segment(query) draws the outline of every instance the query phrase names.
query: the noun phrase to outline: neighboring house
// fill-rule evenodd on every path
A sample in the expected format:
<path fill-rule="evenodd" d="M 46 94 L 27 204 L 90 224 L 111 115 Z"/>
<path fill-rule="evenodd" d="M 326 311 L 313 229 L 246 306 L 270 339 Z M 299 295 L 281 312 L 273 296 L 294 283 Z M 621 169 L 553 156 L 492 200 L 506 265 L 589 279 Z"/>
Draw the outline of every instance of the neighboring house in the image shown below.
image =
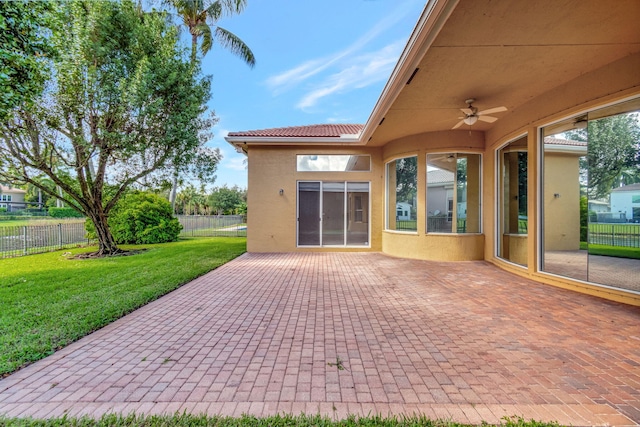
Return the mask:
<path fill-rule="evenodd" d="M 613 189 L 610 194 L 611 213 L 617 213 L 624 217 L 628 222 L 640 223 L 640 183 L 637 183 Z"/>
<path fill-rule="evenodd" d="M 25 200 L 26 191 L 21 189 L 3 185 L 0 185 L 0 208 L 5 208 L 8 212 L 12 212 L 24 209 L 26 207 Z"/>
<path fill-rule="evenodd" d="M 547 264 L 553 254 L 544 247 L 577 248 L 579 242 L 579 209 L 580 179 L 578 161 L 586 147 L 569 142 L 545 143 L 545 137 L 555 138 L 569 130 L 586 126 L 587 120 L 640 110 L 640 35 L 637 19 L 640 14 L 640 1 L 620 0 L 615 2 L 538 0 L 524 3 L 511 0 L 429 0 L 366 124 L 329 124 L 231 132 L 225 139 L 248 156 L 248 210 L 257 214 L 248 216 L 248 252 L 335 251 L 374 251 L 400 257 L 446 261 L 484 260 L 530 279 L 605 297 L 640 304 L 640 295 L 549 272 Z M 397 204 L 402 202 L 406 182 L 417 187 L 414 210 L 417 217 L 415 229 L 396 229 Z M 451 185 L 435 187 L 427 176 L 432 163 L 451 173 Z M 446 213 L 452 227 L 430 228 L 435 211 Z M 346 167 L 345 158 L 358 168 Z M 417 170 L 405 167 L 408 163 L 417 165 Z M 487 110 L 491 113 L 480 115 L 473 112 Z M 475 98 L 470 107 L 465 100 Z M 304 165 L 315 162 L 313 169 Z M 552 234 L 558 232 L 555 244 Z"/>
<path fill-rule="evenodd" d="M 605 201 L 599 200 L 589 200 L 588 203 L 588 211 L 598 213 L 603 213 L 610 212 L 609 203 Z"/>
<path fill-rule="evenodd" d="M 411 220 L 411 206 L 409 203 L 399 202 L 397 203 L 396 204 L 396 219 L 399 220 Z"/>

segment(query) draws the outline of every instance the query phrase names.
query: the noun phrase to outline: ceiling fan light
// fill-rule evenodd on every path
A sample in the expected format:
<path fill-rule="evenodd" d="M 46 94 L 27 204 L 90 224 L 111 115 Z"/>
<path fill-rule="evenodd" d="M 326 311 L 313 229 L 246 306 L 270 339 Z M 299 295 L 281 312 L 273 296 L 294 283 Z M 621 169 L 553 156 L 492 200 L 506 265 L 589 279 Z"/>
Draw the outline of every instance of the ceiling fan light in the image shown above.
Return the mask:
<path fill-rule="evenodd" d="M 468 125 L 472 125 L 476 123 L 478 119 L 478 117 L 474 115 L 470 115 L 472 116 L 469 116 L 464 119 L 464 123 Z"/>

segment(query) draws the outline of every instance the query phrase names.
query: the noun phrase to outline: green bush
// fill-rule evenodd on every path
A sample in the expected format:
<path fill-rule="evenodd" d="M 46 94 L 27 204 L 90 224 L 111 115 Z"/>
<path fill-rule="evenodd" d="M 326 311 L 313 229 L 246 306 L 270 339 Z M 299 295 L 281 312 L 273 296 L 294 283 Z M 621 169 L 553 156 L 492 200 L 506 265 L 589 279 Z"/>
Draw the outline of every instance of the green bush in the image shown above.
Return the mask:
<path fill-rule="evenodd" d="M 72 208 L 68 207 L 63 207 L 59 208 L 55 207 L 51 207 L 48 211 L 49 215 L 54 218 L 80 218 L 84 216 L 83 214 Z"/>
<path fill-rule="evenodd" d="M 123 197 L 112 210 L 109 216 L 108 223 L 115 240 L 119 244 L 146 244 L 172 242 L 177 241 L 182 226 L 173 215 L 170 203 L 166 200 L 154 194 L 145 192 L 132 192 Z M 96 236 L 91 223 L 87 220 L 87 229 L 91 237 Z"/>

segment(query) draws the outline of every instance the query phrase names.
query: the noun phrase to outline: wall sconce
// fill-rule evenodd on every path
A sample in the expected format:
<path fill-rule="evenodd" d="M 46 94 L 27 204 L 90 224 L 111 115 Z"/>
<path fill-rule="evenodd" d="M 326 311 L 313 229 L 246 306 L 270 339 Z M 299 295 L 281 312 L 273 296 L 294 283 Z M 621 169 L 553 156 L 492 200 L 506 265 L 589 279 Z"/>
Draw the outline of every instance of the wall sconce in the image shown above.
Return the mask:
<path fill-rule="evenodd" d="M 279 191 L 279 195 L 282 196 L 283 196 L 284 192 L 284 189 L 281 188 Z"/>
<path fill-rule="evenodd" d="M 554 198 L 560 198 L 560 194 L 558 193 L 554 193 Z"/>

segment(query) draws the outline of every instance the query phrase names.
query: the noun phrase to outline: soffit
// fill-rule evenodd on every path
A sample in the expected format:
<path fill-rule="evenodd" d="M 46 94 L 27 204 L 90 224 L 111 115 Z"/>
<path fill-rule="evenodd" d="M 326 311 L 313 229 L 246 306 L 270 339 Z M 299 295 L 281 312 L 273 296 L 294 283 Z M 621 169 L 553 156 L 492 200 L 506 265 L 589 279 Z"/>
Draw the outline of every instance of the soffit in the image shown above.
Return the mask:
<path fill-rule="evenodd" d="M 539 0 L 526 2 L 505 0 L 461 0 L 418 65 L 420 69 L 410 84 L 404 87 L 387 112 L 383 123 L 377 127 L 368 145 L 381 145 L 398 138 L 414 134 L 451 129 L 459 120 L 465 99 L 472 97 L 478 99 L 473 105 L 480 110 L 505 105 L 510 111 L 494 114 L 499 118 L 503 118 L 528 101 L 582 75 L 640 50 L 640 2 L 636 0 L 618 0 L 614 2 L 604 2 L 600 0 Z M 472 130 L 487 131 L 492 124 L 477 122 Z M 464 131 L 469 128 L 464 124 L 459 131 Z"/>

